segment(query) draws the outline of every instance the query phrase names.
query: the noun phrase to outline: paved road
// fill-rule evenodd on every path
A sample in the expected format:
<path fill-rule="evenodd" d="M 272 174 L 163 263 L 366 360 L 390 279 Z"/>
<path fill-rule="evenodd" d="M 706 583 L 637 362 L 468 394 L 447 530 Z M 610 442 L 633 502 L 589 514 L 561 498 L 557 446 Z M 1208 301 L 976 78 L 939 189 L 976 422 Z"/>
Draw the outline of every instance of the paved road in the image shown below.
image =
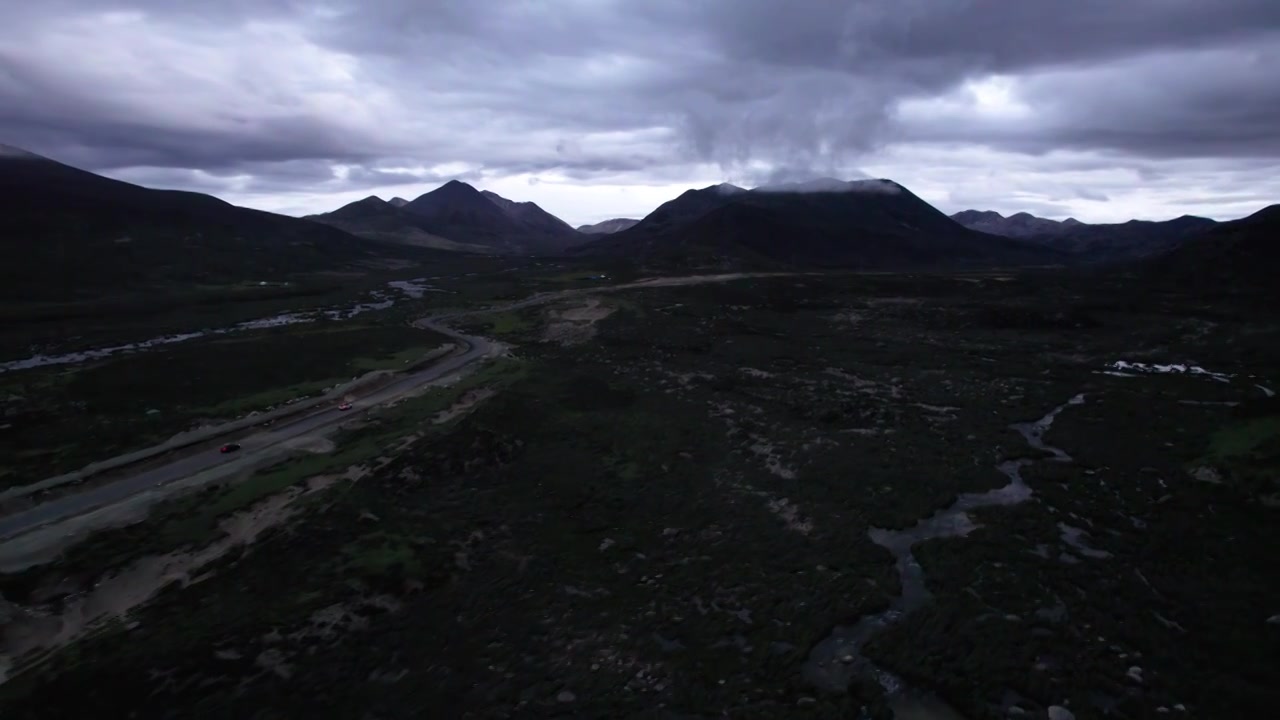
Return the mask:
<path fill-rule="evenodd" d="M 459 312 L 419 320 L 414 325 L 447 335 L 467 351 L 445 358 L 432 366 L 405 376 L 352 402 L 353 409 L 343 412 L 333 407 L 301 416 L 239 440 L 242 450 L 224 455 L 214 448 L 188 455 L 158 467 L 74 494 L 53 499 L 21 512 L 0 518 L 0 543 L 40 527 L 120 502 L 143 491 L 183 479 L 204 471 L 276 448 L 285 441 L 340 422 L 362 411 L 395 399 L 406 392 L 457 370 L 487 354 L 493 346 L 486 338 L 461 334 L 441 324 L 447 320 L 523 308 L 584 295 L 654 287 L 666 287 L 721 282 L 742 278 L 789 275 L 793 273 L 736 273 L 732 274 L 650 278 L 618 285 L 581 288 L 543 293 L 501 306 Z"/>
<path fill-rule="evenodd" d="M 484 339 L 460 334 L 426 319 L 417 325 L 447 335 L 467 349 L 464 353 L 447 357 L 429 367 L 410 374 L 352 402 L 352 410 L 340 411 L 333 407 L 308 414 L 238 440 L 242 448 L 237 452 L 224 454 L 213 448 L 188 455 L 158 467 L 71 495 L 50 500 L 27 510 L 0 519 L 0 540 L 8 539 L 47 524 L 119 502 L 150 488 L 160 486 L 277 446 L 288 440 L 349 419 L 354 415 L 398 397 L 406 392 L 459 369 L 487 353 L 492 345 Z"/>

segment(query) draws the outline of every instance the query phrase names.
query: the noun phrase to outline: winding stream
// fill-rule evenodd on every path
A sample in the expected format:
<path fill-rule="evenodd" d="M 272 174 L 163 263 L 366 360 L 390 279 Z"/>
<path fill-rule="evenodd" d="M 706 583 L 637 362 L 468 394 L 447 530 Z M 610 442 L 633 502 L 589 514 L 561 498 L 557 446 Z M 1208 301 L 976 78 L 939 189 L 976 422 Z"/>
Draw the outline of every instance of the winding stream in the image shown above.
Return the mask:
<path fill-rule="evenodd" d="M 877 666 L 862 654 L 862 649 L 870 639 L 927 603 L 932 597 L 926 585 L 923 569 L 912 553 L 914 544 L 937 538 L 964 537 L 978 527 L 968 515 L 968 511 L 983 507 L 1018 504 L 1029 499 L 1033 493 L 1021 476 L 1022 468 L 1036 461 L 1026 458 L 1002 462 L 997 469 L 1010 480 L 1005 486 L 985 492 L 961 494 L 953 504 L 903 530 L 872 528 L 868 531 L 869 538 L 894 556 L 901 583 L 901 594 L 882 612 L 862 617 L 856 624 L 835 627 L 829 636 L 814 646 L 801 671 L 806 682 L 827 692 L 844 693 L 852 679 L 859 675 L 872 678 L 883 688 L 891 704 L 913 704 L 922 699 L 936 705 L 936 701 L 913 691 L 897 676 Z M 1055 419 L 1066 407 L 1084 403 L 1084 395 L 1079 393 L 1035 422 L 1014 424 L 1010 427 L 1020 433 L 1031 448 L 1049 453 L 1054 462 L 1070 462 L 1071 458 L 1064 450 L 1044 444 L 1043 437 Z"/>

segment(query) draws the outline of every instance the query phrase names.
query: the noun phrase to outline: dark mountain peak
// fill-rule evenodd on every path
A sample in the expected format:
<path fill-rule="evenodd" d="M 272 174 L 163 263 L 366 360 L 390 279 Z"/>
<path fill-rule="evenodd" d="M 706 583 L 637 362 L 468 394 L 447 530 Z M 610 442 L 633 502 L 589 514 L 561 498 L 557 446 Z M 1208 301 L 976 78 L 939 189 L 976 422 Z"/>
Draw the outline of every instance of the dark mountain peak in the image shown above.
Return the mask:
<path fill-rule="evenodd" d="M 1280 293 L 1273 278 L 1280 274 L 1280 243 L 1275 242 L 1280 233 L 1280 205 L 1272 205 L 1241 219 L 1219 223 L 1208 221 L 1210 225 L 1189 234 L 1188 238 L 1170 251 L 1149 260 L 1147 266 L 1154 276 L 1175 282 L 1179 288 L 1198 287 L 1234 293 L 1249 289 L 1260 289 L 1272 295 Z"/>
<path fill-rule="evenodd" d="M 1218 224 L 1216 221 L 1208 218 L 1186 214 L 1165 223 L 1169 228 L 1183 233 L 1208 229 Z"/>
<path fill-rule="evenodd" d="M 323 222 L 330 220 L 345 221 L 357 221 L 372 218 L 384 217 L 390 215 L 398 214 L 398 210 L 390 204 L 375 195 L 371 195 L 343 206 L 331 212 L 308 216 L 309 219 L 319 220 Z"/>
<path fill-rule="evenodd" d="M 122 214 L 129 205 L 137 204 L 150 211 L 162 198 L 170 206 L 214 212 L 233 207 L 229 203 L 209 195 L 186 191 L 152 189 L 109 178 L 16 148 L 6 146 L 8 154 L 0 157 L 4 170 L 0 175 L 0 196 L 12 189 L 22 190 L 12 197 L 24 194 L 32 188 L 43 186 L 56 186 L 65 210 L 70 214 L 75 214 L 80 206 L 98 211 L 105 205 L 115 205 Z"/>
<path fill-rule="evenodd" d="M 0 143 L 0 161 L 13 160 L 22 160 L 27 161 L 34 160 L 50 162 L 55 162 L 44 157 L 20 148 Z"/>
<path fill-rule="evenodd" d="M 517 201 L 511 200 L 491 191 L 485 190 L 479 192 L 482 196 L 494 203 L 499 207 L 505 210 L 510 210 L 514 208 L 527 207 L 537 207 L 536 204 L 530 201 Z"/>
<path fill-rule="evenodd" d="M 582 254 L 638 258 L 645 262 L 686 266 L 691 262 L 723 268 L 752 266 L 893 268 L 970 267 L 990 263 L 1055 260 L 1058 253 L 1025 242 L 974 232 L 951 219 L 898 183 L 883 179 L 843 180 L 820 179 L 798 183 L 783 183 L 725 195 L 713 187 L 687 191 L 663 205 L 633 227 L 590 243 L 581 250 Z"/>
<path fill-rule="evenodd" d="M 1066 231 L 1066 227 L 1054 220 L 1038 217 L 1026 212 L 1019 212 L 1006 217 L 992 211 L 965 211 L 951 216 L 953 220 L 973 230 L 1012 238 L 1029 238 L 1039 236 L 1056 236 Z"/>
<path fill-rule="evenodd" d="M 699 191 L 708 191 L 723 195 L 734 195 L 748 191 L 744 188 L 725 182 L 703 188 Z M 699 192 L 691 190 L 690 192 Z"/>
<path fill-rule="evenodd" d="M 592 234 L 609 234 L 626 230 L 638 224 L 641 220 L 628 218 L 614 218 L 597 223 L 579 226 L 576 230 L 581 233 Z"/>
<path fill-rule="evenodd" d="M 747 195 L 748 191 L 727 183 L 722 183 L 702 188 L 686 190 L 677 197 L 661 205 L 635 225 L 619 233 L 644 232 L 652 232 L 694 219 L 737 198 Z"/>
<path fill-rule="evenodd" d="M 993 211 L 984 211 L 973 209 L 967 209 L 951 215 L 952 219 L 963 224 L 979 221 L 996 221 L 1005 219 L 999 212 Z"/>
<path fill-rule="evenodd" d="M 423 194 L 406 204 L 403 209 L 419 214 L 428 213 L 447 208 L 457 209 L 466 208 L 473 212 L 483 213 L 490 209 L 497 214 L 502 213 L 494 204 L 483 196 L 476 188 L 462 181 L 451 180 L 438 188 Z"/>
<path fill-rule="evenodd" d="M 23 298 L 88 297 L 182 283 L 219 283 L 268 278 L 284 278 L 292 273 L 352 268 L 374 256 L 363 241 L 340 230 L 307 220 L 234 206 L 222 200 L 201 193 L 153 189 L 115 180 L 6 146 L 0 154 L 0 215 L 5 221 L 0 229 L 0 267 L 21 269 L 8 277 L 0 293 Z"/>
<path fill-rule="evenodd" d="M 1078 220 L 1073 217 L 1069 217 L 1060 223 L 1065 226 L 1078 226 L 1085 224 Z"/>
<path fill-rule="evenodd" d="M 460 243 L 522 254 L 556 252 L 582 241 L 578 233 L 571 227 L 531 202 L 515 202 L 488 191 L 482 192 L 464 182 L 452 180 L 435 190 L 424 194 L 405 205 L 402 210 L 417 217 L 416 226 L 432 234 Z"/>
<path fill-rule="evenodd" d="M 455 179 L 447 182 L 437 189 L 425 195 L 440 194 L 444 196 L 479 196 L 480 192 L 473 186 L 465 182 Z"/>
<path fill-rule="evenodd" d="M 1280 223 L 1280 204 L 1273 204 L 1235 222 L 1242 223 Z"/>
<path fill-rule="evenodd" d="M 388 201 L 388 204 L 398 208 L 403 207 L 409 203 L 409 201 L 401 197 L 397 196 Z"/>
<path fill-rule="evenodd" d="M 425 204 L 438 203 L 456 203 L 461 202 L 486 205 L 492 205 L 477 189 L 469 184 L 455 179 L 447 182 L 434 190 L 424 193 L 413 200 L 406 203 L 404 207 L 412 210 Z"/>
<path fill-rule="evenodd" d="M 546 211 L 532 201 L 514 201 L 487 190 L 480 192 L 482 196 L 492 202 L 510 218 L 535 231 L 555 235 L 576 234 L 576 230 L 557 217 Z"/>

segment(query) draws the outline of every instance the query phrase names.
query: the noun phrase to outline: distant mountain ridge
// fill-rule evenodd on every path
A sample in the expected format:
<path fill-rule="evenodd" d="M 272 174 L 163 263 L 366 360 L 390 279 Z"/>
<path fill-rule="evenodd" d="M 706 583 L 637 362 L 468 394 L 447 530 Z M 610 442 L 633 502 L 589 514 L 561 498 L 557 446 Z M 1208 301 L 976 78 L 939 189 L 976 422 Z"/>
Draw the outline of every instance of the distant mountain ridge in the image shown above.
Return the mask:
<path fill-rule="evenodd" d="M 996 211 L 967 210 L 951 215 L 952 219 L 969 228 L 983 232 L 1010 237 L 1027 238 L 1042 235 L 1053 235 L 1063 233 L 1068 228 L 1081 224 L 1073 218 L 1060 222 L 1050 219 L 1037 217 L 1025 212 L 1020 212 L 1006 218 Z"/>
<path fill-rule="evenodd" d="M 1142 260 L 1167 271 L 1168 277 L 1232 279 L 1264 286 L 1276 285 L 1280 206 L 1271 206 L 1243 220 L 1220 223 L 1199 216 L 1098 225 L 971 210 L 948 217 L 898 183 L 886 179 L 842 180 L 827 178 L 746 189 L 725 183 L 684 192 L 639 220 L 619 218 L 576 230 L 532 202 L 516 202 L 455 180 L 410 201 L 369 196 L 327 213 L 300 219 L 239 207 L 200 193 L 151 189 L 95 175 L 19 149 L 0 145 L 0 297 L 30 300 L 94 298 L 113 293 L 279 279 L 312 272 L 380 268 L 388 258 L 427 258 L 412 246 L 491 254 L 562 255 L 627 261 L 668 271 L 711 267 L 842 268 L 877 270 L 948 269 Z"/>
<path fill-rule="evenodd" d="M 382 243 L 463 252 L 486 252 L 488 247 L 456 242 L 428 231 L 421 218 L 404 210 L 407 200 L 401 206 L 374 196 L 369 196 L 328 213 L 306 216 L 304 219 L 336 227 L 364 239 Z"/>
<path fill-rule="evenodd" d="M 577 232 L 573 227 L 559 218 L 544 210 L 534 202 L 528 201 L 523 202 L 510 200 L 488 190 L 481 191 L 481 195 L 495 204 L 500 208 L 510 217 L 527 226 L 540 229 L 550 234 L 558 234 L 570 236 Z"/>
<path fill-rule="evenodd" d="M 615 218 L 592 224 L 582 225 L 577 228 L 577 232 L 588 234 L 609 234 L 629 229 L 641 221 L 638 219 L 626 218 Z"/>
<path fill-rule="evenodd" d="M 1083 260 L 1098 262 L 1112 262 L 1152 256 L 1169 250 L 1217 224 L 1211 219 L 1187 215 L 1167 221 L 1148 221 L 1134 220 L 1113 224 L 1087 224 L 1071 218 L 1061 221 L 1037 217 L 1024 212 L 1005 217 L 994 211 L 965 210 L 950 217 L 966 227 L 983 232 L 1028 240 L 1069 253 Z"/>
<path fill-rule="evenodd" d="M 1267 207 L 1245 218 L 1216 224 L 1188 239 L 1170 251 L 1144 261 L 1143 267 L 1149 276 L 1173 282 L 1180 288 L 1198 288 L 1230 293 L 1242 291 L 1262 290 L 1270 295 L 1280 297 L 1280 284 L 1275 281 L 1280 275 L 1280 203 Z"/>
<path fill-rule="evenodd" d="M 328 213 L 308 216 L 310 220 L 335 226 L 369 239 L 455 250 L 517 254 L 557 254 L 587 239 L 566 223 L 532 202 L 517 202 L 488 191 L 480 191 L 465 182 L 453 180 L 410 201 L 386 202 L 374 197 L 366 198 Z"/>

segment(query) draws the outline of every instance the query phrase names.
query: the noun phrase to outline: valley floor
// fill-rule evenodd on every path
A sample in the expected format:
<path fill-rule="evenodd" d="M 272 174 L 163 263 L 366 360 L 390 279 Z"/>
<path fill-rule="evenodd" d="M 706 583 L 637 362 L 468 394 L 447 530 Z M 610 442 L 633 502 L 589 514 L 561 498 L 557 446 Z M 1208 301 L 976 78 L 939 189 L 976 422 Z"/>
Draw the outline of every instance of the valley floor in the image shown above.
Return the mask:
<path fill-rule="evenodd" d="M 400 403 L 322 447 L 169 506 L 141 524 L 101 533 L 50 565 L 2 577 L 0 714 L 7 718 L 110 717 L 851 717 L 926 709 L 936 717 L 1045 717 L 1054 705 L 1078 717 L 1264 717 L 1280 699 L 1280 578 L 1274 571 L 1280 432 L 1280 324 L 1222 303 L 1210 313 L 1198 299 L 1145 293 L 1114 280 L 974 273 L 965 276 L 847 275 L 747 278 L 725 283 L 627 290 L 459 320 L 457 329 L 507 342 L 512 349 L 451 386 Z M 934 517 L 965 495 L 1009 487 L 1012 460 L 1025 486 L 998 504 L 961 503 L 960 512 Z M 832 638 L 870 615 L 881 620 L 859 644 L 824 657 Z M 908 534 L 918 540 L 907 555 L 889 550 Z M 847 688 L 815 680 L 848 677 Z"/>

